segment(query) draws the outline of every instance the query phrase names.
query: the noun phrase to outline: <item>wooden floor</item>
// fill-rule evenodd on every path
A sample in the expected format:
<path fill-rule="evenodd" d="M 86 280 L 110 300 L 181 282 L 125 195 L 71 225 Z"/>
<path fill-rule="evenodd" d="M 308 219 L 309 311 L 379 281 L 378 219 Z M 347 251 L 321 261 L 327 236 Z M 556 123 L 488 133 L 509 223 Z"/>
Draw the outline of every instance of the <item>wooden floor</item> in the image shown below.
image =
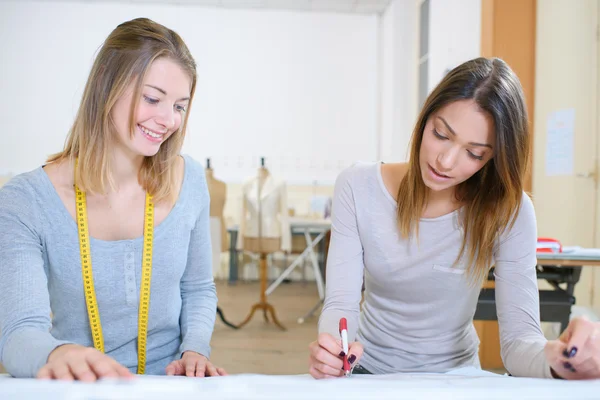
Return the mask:
<path fill-rule="evenodd" d="M 256 312 L 251 321 L 240 330 L 235 330 L 228 327 L 217 317 L 212 342 L 212 362 L 223 367 L 230 373 L 293 374 L 303 374 L 308 372 L 308 344 L 317 338 L 317 321 L 320 308 L 313 318 L 309 318 L 302 325 L 297 322 L 298 318 L 304 316 L 319 300 L 316 285 L 310 282 L 305 284 L 301 283 L 282 284 L 268 297 L 268 301 L 275 307 L 276 315 L 280 321 L 287 329 L 282 331 L 272 323 L 265 322 L 262 312 Z M 234 324 L 238 324 L 245 319 L 254 303 L 259 300 L 259 285 L 255 283 L 238 283 L 234 287 L 222 282 L 217 282 L 218 304 L 228 321 Z"/>

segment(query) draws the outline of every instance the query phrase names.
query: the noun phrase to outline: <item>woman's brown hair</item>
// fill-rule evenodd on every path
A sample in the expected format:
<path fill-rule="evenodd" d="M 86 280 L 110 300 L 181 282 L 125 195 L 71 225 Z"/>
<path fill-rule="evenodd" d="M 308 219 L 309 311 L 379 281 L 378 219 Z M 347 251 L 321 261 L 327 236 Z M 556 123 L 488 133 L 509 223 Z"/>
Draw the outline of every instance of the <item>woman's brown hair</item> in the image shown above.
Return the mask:
<path fill-rule="evenodd" d="M 134 81 L 134 88 L 129 117 L 130 133 L 135 133 L 135 122 L 134 118 L 141 94 L 144 78 L 152 63 L 158 58 L 166 58 L 175 62 L 189 75 L 191 83 L 189 104 L 180 128 L 165 141 L 156 155 L 144 159 L 138 178 L 141 186 L 153 196 L 156 203 L 164 200 L 175 202 L 177 195 L 177 181 L 175 164 L 183 143 L 189 114 L 196 84 L 196 64 L 189 50 L 179 35 L 174 31 L 146 18 L 139 18 L 119 24 L 110 34 L 103 44 L 94 62 L 86 84 L 78 111 L 62 152 L 50 156 L 47 162 L 78 159 L 75 175 L 75 182 L 81 190 L 105 194 L 108 187 L 114 187 L 111 170 L 110 148 L 115 137 L 115 128 L 111 118 L 111 113 L 116 102 Z"/>
<path fill-rule="evenodd" d="M 457 186 L 455 193 L 458 201 L 462 203 L 461 222 L 465 234 L 457 261 L 467 252 L 467 271 L 474 282 L 481 282 L 486 276 L 491 266 L 494 246 L 500 234 L 513 225 L 521 204 L 524 178 L 529 164 L 530 144 L 527 113 L 522 87 L 516 75 L 502 59 L 477 58 L 461 64 L 448 73 L 427 98 L 413 130 L 408 171 L 400 185 L 397 197 L 398 207 L 397 213 L 399 228 L 403 237 L 408 237 L 411 232 L 418 232 L 418 224 L 427 202 L 428 191 L 422 178 L 419 160 L 419 153 L 425 126 L 431 116 L 446 105 L 458 100 L 473 100 L 481 110 L 492 118 L 496 138 L 494 155 L 483 168 L 466 181 Z"/>

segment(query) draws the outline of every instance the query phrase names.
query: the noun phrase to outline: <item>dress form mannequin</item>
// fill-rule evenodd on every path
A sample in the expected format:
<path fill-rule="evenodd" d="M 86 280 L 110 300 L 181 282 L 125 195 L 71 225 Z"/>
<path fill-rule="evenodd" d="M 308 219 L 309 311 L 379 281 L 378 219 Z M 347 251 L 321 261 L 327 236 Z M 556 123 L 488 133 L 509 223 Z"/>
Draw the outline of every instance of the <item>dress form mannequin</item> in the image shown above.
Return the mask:
<path fill-rule="evenodd" d="M 219 180 L 214 177 L 214 171 L 210 163 L 210 159 L 207 159 L 206 174 L 206 178 L 211 201 L 210 204 L 210 218 L 219 218 L 221 227 L 220 232 L 221 242 L 220 251 L 223 252 L 228 250 L 229 246 L 227 242 L 227 232 L 224 217 L 224 211 L 227 189 L 225 182 Z"/>
<path fill-rule="evenodd" d="M 281 248 L 281 237 L 264 237 L 261 230 L 263 224 L 259 223 L 257 228 L 259 229 L 258 236 L 243 236 L 245 250 L 255 253 L 271 253 L 279 251 Z M 258 192 L 258 198 L 261 199 L 265 183 L 270 174 L 267 168 L 262 166 L 258 170 L 257 176 Z M 257 203 L 258 208 L 257 209 L 258 221 L 262 221 L 263 217 L 261 207 L 261 202 L 260 199 Z"/>
<path fill-rule="evenodd" d="M 254 222 L 257 230 L 250 230 L 248 235 L 244 235 L 244 230 L 242 230 L 244 249 L 259 254 L 259 260 L 260 280 L 261 284 L 260 291 L 260 301 L 253 305 L 249 314 L 244 321 L 239 324 L 238 328 L 242 327 L 250 321 L 257 310 L 262 309 L 265 321 L 269 321 L 268 316 L 269 312 L 273 321 L 280 329 L 285 330 L 285 328 L 278 320 L 273 306 L 267 302 L 266 298 L 267 278 L 267 254 L 281 250 L 282 246 L 282 237 L 276 235 L 264 236 L 263 231 L 264 223 L 265 217 L 263 207 L 263 191 L 270 175 L 264 164 L 264 158 L 261 158 L 261 166 L 258 171 L 254 184 L 257 190 L 255 193 L 255 202 L 247 202 L 250 206 L 255 205 L 256 209 L 249 210 L 251 214 L 256 214 L 258 220 Z M 242 218 L 245 219 L 245 214 Z"/>
<path fill-rule="evenodd" d="M 270 253 L 281 251 L 285 252 L 291 250 L 291 235 L 287 205 L 287 191 L 284 183 L 272 176 L 264 165 L 264 158 L 262 158 L 257 174 L 244 183 L 242 189 L 242 207 L 240 215 L 240 233 L 238 237 L 237 249 L 257 253 L 263 252 Z"/>
<path fill-rule="evenodd" d="M 206 169 L 205 172 L 210 198 L 210 208 L 211 226 L 215 219 L 218 224 L 219 232 L 218 234 L 221 239 L 221 243 L 216 249 L 213 242 L 213 273 L 217 270 L 220 264 L 220 254 L 223 250 L 223 245 L 227 250 L 226 231 L 223 216 L 223 212 L 226 194 L 226 185 L 225 183 L 214 178 L 212 169 L 210 163 L 210 159 L 207 159 Z M 221 308 L 217 305 L 217 313 L 224 324 L 234 329 L 238 329 L 238 327 L 227 321 Z"/>

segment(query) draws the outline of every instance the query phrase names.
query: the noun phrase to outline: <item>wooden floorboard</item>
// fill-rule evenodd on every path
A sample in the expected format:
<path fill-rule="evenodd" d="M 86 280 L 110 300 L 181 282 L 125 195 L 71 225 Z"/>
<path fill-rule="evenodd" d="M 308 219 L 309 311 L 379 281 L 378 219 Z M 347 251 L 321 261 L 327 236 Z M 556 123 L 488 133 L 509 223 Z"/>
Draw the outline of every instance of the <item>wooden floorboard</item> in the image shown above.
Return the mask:
<path fill-rule="evenodd" d="M 265 322 L 262 312 L 257 312 L 249 323 L 239 330 L 234 330 L 228 327 L 217 317 L 212 342 L 212 360 L 232 373 L 291 374 L 302 374 L 308 372 L 308 344 L 317 338 L 317 326 L 318 312 L 311 318 L 300 324 L 296 321 L 318 303 L 318 294 L 314 283 L 290 283 L 281 285 L 268 297 L 268 301 L 275 307 L 276 314 L 281 323 L 286 327 L 286 331 L 282 331 L 273 324 Z M 217 282 L 217 291 L 219 298 L 219 305 L 230 322 L 237 324 L 244 320 L 251 307 L 259 299 L 259 285 L 254 283 L 239 283 L 233 286 Z"/>

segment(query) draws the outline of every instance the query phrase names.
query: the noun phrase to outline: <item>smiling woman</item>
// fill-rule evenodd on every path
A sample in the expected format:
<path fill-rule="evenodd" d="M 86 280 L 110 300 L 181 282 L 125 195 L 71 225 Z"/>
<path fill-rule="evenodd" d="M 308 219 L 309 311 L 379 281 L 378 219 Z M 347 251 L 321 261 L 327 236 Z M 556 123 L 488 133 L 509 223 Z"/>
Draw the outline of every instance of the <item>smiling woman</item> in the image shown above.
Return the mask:
<path fill-rule="evenodd" d="M 0 361 L 12 376 L 91 381 L 105 377 L 127 377 L 134 373 L 198 376 L 227 374 L 208 360 L 217 300 L 212 276 L 209 215 L 209 197 L 204 170 L 195 160 L 180 155 L 196 83 L 196 64 L 186 45 L 177 33 L 151 20 L 141 18 L 122 23 L 114 29 L 105 41 L 92 67 L 77 114 L 63 151 L 50 157 L 46 165 L 16 177 L 0 190 L 0 305 Z"/>
<path fill-rule="evenodd" d="M 156 155 L 160 149 L 160 145 L 179 129 L 184 119 L 190 96 L 191 79 L 176 62 L 166 58 L 159 58 L 151 64 L 144 78 L 141 101 L 133 101 L 135 87 L 133 83 L 126 89 L 125 93 L 115 104 L 113 119 L 117 136 L 115 143 L 124 151 L 149 157 Z M 137 104 L 132 122 L 130 120 L 130 104 Z"/>
<path fill-rule="evenodd" d="M 189 110 L 196 86 L 196 63 L 182 39 L 174 32 L 152 21 L 142 18 L 122 24 L 109 35 L 96 58 L 86 85 L 78 113 L 63 151 L 50 157 L 48 162 L 79 159 L 76 174 L 77 183 L 84 191 L 104 193 L 107 185 L 115 189 L 115 174 L 119 173 L 110 166 L 125 154 L 144 157 L 139 173 L 141 185 L 154 194 L 155 201 L 159 202 L 169 195 L 172 202 L 177 196 L 177 163 L 185 134 Z"/>

